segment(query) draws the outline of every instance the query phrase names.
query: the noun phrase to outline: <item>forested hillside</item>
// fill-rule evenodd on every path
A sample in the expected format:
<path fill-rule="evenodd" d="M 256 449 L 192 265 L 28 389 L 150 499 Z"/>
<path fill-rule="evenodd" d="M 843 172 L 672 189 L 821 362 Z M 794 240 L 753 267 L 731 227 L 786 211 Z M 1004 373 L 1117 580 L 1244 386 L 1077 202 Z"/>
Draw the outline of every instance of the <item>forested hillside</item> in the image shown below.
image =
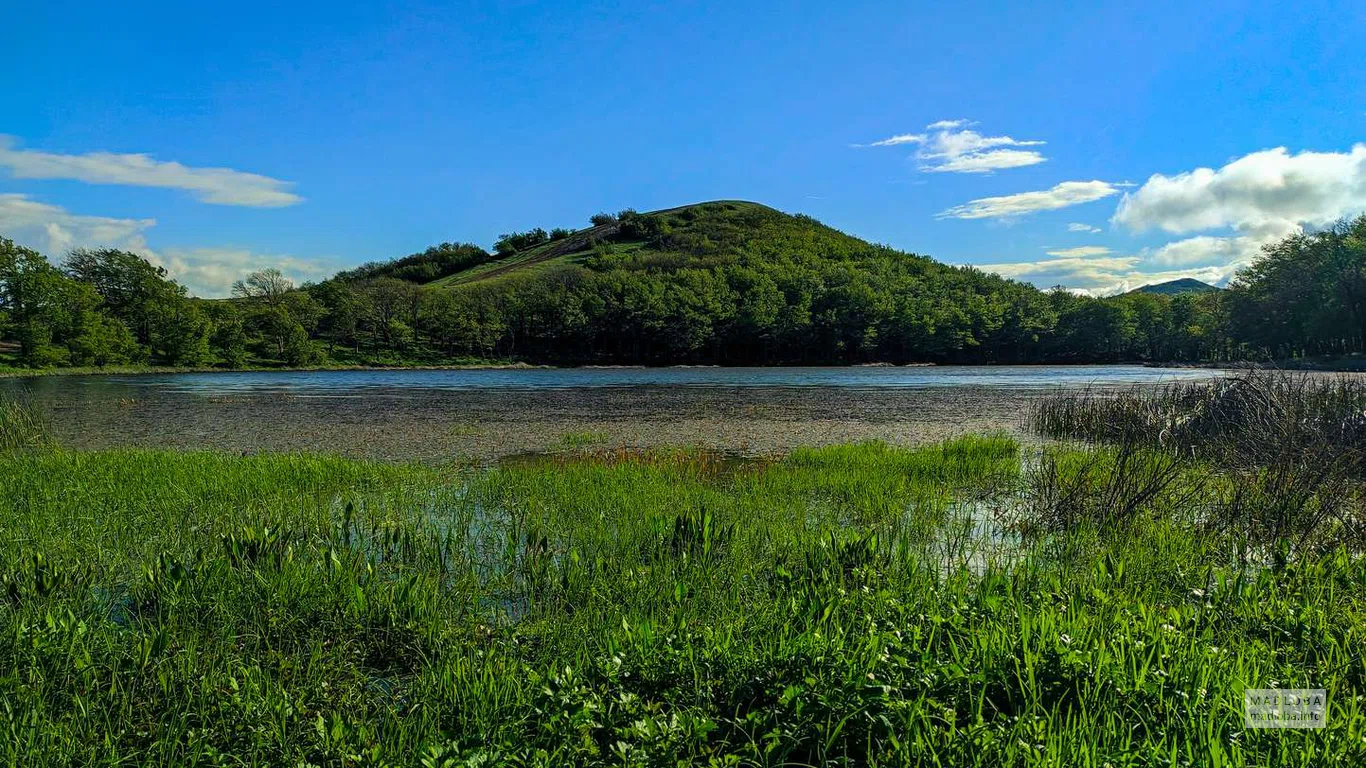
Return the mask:
<path fill-rule="evenodd" d="M 1129 292 L 1132 293 L 1148 293 L 1168 295 L 1174 295 L 1184 293 L 1198 293 L 1218 291 L 1218 287 L 1209 284 L 1192 278 L 1182 278 L 1164 282 L 1144 285 Z"/>
<path fill-rule="evenodd" d="M 475 245 L 446 243 L 396 260 L 366 264 L 318 284 L 296 286 L 271 269 L 240 281 L 231 300 L 196 300 L 139 255 L 113 250 L 74 250 L 58 262 L 0 239 L 0 353 L 17 365 L 35 367 L 140 364 L 239 367 L 250 365 L 433 364 L 480 359 L 514 359 L 540 363 L 755 364 L 1105 362 L 1151 360 L 1227 360 L 1361 352 L 1366 307 L 1366 217 L 1322 233 L 1292 237 L 1273 246 L 1225 291 L 1168 295 L 1138 292 L 1102 300 L 1033 286 L 861 241 L 816 222 L 751 203 L 715 202 L 650 213 L 600 214 L 582 231 L 536 229 L 502 236 L 491 253 Z"/>

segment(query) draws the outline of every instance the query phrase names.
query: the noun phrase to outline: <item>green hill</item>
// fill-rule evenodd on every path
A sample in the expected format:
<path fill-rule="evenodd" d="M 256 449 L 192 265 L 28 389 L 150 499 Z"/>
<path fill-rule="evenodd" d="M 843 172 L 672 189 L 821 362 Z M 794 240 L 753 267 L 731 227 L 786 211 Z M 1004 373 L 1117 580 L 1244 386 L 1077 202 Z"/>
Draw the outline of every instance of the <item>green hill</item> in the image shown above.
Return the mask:
<path fill-rule="evenodd" d="M 422 359 L 481 356 L 555 363 L 828 364 L 873 362 L 1010 363 L 1172 358 L 1203 340 L 1168 330 L 1159 311 L 1127 297 L 1099 301 L 1034 286 L 860 240 L 800 214 L 788 214 L 753 202 L 720 200 L 643 213 L 632 211 L 594 216 L 592 226 L 577 231 L 536 229 L 502 235 L 491 254 L 473 246 L 444 246 L 389 263 L 373 264 L 345 273 L 312 290 L 325 318 L 318 333 L 335 349 L 375 347 L 410 359 L 420 347 Z M 334 315 L 345 321 L 328 328 Z"/>
<path fill-rule="evenodd" d="M 424 268 L 418 256 L 406 259 L 401 270 L 425 289 L 426 317 L 414 316 L 411 325 L 444 353 L 498 355 L 553 362 L 672 363 L 779 363 L 1015 361 L 1041 360 L 1040 331 L 1055 325 L 1057 313 L 1078 301 L 1071 297 L 1051 297 L 1028 285 L 862 241 L 803 215 L 790 215 L 756 203 L 730 200 L 709 202 L 650 212 L 594 216 L 594 225 L 577 231 L 537 229 L 503 236 L 488 259 L 474 258 L 465 269 Z M 372 264 L 367 274 L 338 276 L 345 282 L 360 282 L 399 271 Z M 446 272 L 432 281 L 419 278 L 424 273 Z"/>
<path fill-rule="evenodd" d="M 1184 278 L 1160 283 L 1144 285 L 1129 292 L 1130 293 L 1142 293 L 1164 295 L 1173 295 L 1187 293 L 1198 293 L 1219 292 L 1220 288 L 1192 278 Z"/>
<path fill-rule="evenodd" d="M 370 265 L 337 276 L 345 280 L 390 276 L 433 287 L 459 286 L 524 277 L 558 267 L 573 265 L 593 265 L 600 269 L 668 270 L 693 266 L 713 266 L 719 261 L 739 261 L 747 251 L 760 258 L 774 254 L 798 240 L 806 249 L 836 246 L 836 250 L 871 246 L 804 216 L 792 216 L 756 203 L 741 201 L 715 201 L 644 213 L 629 211 L 610 217 L 612 221 L 575 231 L 545 234 L 543 242 L 505 252 L 470 256 L 468 264 L 459 269 L 447 269 L 450 262 L 439 248 L 391 262 Z M 502 242 L 532 233 L 504 234 Z M 609 264 L 593 257 L 610 256 Z M 440 277 L 423 278 L 437 271 Z M 458 248 L 478 249 L 467 245 Z"/>

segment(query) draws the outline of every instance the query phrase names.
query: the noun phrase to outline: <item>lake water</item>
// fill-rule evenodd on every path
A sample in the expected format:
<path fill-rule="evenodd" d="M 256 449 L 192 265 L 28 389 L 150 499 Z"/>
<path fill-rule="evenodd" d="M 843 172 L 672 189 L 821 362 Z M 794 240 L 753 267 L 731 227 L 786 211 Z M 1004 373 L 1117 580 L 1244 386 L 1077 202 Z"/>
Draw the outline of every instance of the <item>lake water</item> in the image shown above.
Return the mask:
<path fill-rule="evenodd" d="M 509 454 L 587 445 L 616 446 L 698 445 L 748 453 L 778 452 L 797 445 L 877 439 L 900 443 L 923 443 L 962 433 L 1001 430 L 1019 432 L 1031 400 L 1061 389 L 1107 388 L 1213 378 L 1221 373 L 1202 369 L 1171 369 L 1125 366 L 949 366 L 801 368 L 623 368 L 272 372 L 42 377 L 0 380 L 0 392 L 23 392 L 48 412 L 59 441 L 76 448 L 127 446 L 235 450 L 310 450 L 389 459 L 495 458 Z"/>
<path fill-rule="evenodd" d="M 730 388 L 817 387 L 862 388 L 914 388 L 980 386 L 1015 388 L 1110 386 L 1208 378 L 1215 373 L 1209 370 L 1116 365 L 1112 366 L 904 366 L 752 368 L 688 367 L 654 368 L 615 367 L 560 369 L 392 370 L 349 371 L 206 373 L 120 376 L 52 377 L 26 380 L 23 387 L 77 392 L 83 389 L 126 389 L 130 394 L 152 389 L 209 395 L 278 391 L 299 394 L 359 395 L 412 390 L 543 389 L 656 386 Z"/>

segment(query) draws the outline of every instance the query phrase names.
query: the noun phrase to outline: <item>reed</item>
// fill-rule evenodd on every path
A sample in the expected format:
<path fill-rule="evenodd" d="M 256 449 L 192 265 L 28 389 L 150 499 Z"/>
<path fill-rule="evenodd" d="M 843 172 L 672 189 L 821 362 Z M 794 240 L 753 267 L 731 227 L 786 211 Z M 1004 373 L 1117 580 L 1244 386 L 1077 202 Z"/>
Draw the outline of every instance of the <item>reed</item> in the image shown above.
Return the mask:
<path fill-rule="evenodd" d="M 1129 440 L 1234 466 L 1265 466 L 1291 454 L 1312 460 L 1336 456 L 1335 462 L 1350 462 L 1358 472 L 1366 467 L 1366 384 L 1360 378 L 1269 370 L 1251 370 L 1209 382 L 1178 382 L 1156 388 L 1138 387 L 1119 392 L 1087 391 L 1057 395 L 1038 401 L 1029 420 L 1036 432 L 1055 438 L 1116 442 Z"/>
<path fill-rule="evenodd" d="M 35 452 L 50 449 L 53 444 L 47 422 L 43 414 L 25 397 L 0 395 L 0 455 Z"/>
<path fill-rule="evenodd" d="M 1342 547 L 1358 553 L 1366 543 L 1366 386 L 1358 378 L 1260 370 L 1254 370 L 1206 383 L 1179 383 L 1160 388 L 1137 388 L 1116 393 L 1089 392 L 1045 398 L 1035 406 L 1030 423 L 1046 436 L 1099 442 L 1111 446 L 1085 455 L 1119 457 L 1131 467 L 1099 473 L 1109 485 L 1098 484 L 1087 470 L 1061 475 L 1054 461 L 1044 460 L 1036 484 L 1036 522 L 1047 532 L 1075 524 L 1079 517 L 1111 534 L 1124 531 L 1123 521 L 1150 502 L 1145 489 L 1161 483 L 1155 472 L 1168 479 L 1183 475 L 1199 478 L 1208 488 L 1183 500 L 1181 517 L 1189 529 L 1209 531 L 1235 548 L 1239 563 L 1283 569 L 1292 558 L 1313 557 Z"/>

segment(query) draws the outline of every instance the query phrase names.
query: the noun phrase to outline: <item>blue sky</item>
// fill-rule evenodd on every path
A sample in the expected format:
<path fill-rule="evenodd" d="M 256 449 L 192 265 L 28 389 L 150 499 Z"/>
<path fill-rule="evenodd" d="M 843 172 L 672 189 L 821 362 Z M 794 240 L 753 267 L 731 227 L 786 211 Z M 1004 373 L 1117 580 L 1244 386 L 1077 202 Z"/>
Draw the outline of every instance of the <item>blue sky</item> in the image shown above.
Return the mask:
<path fill-rule="evenodd" d="M 810 215 L 852 234 L 950 262 L 976 264 L 1045 286 L 1056 284 L 1101 293 L 1184 274 L 1222 281 L 1268 240 L 1366 210 L 1366 70 L 1366 9 L 1344 2 L 987 3 L 749 2 L 654 3 L 231 3 L 22 3 L 8 10 L 3 39 L 9 65 L 0 70 L 0 233 L 55 256 L 76 245 L 114 245 L 143 251 L 201 295 L 220 295 L 244 271 L 274 265 L 303 281 L 358 262 L 400 256 L 446 240 L 491 244 L 499 233 L 538 226 L 582 226 L 593 212 L 631 207 L 646 210 L 717 198 L 747 199 Z"/>

